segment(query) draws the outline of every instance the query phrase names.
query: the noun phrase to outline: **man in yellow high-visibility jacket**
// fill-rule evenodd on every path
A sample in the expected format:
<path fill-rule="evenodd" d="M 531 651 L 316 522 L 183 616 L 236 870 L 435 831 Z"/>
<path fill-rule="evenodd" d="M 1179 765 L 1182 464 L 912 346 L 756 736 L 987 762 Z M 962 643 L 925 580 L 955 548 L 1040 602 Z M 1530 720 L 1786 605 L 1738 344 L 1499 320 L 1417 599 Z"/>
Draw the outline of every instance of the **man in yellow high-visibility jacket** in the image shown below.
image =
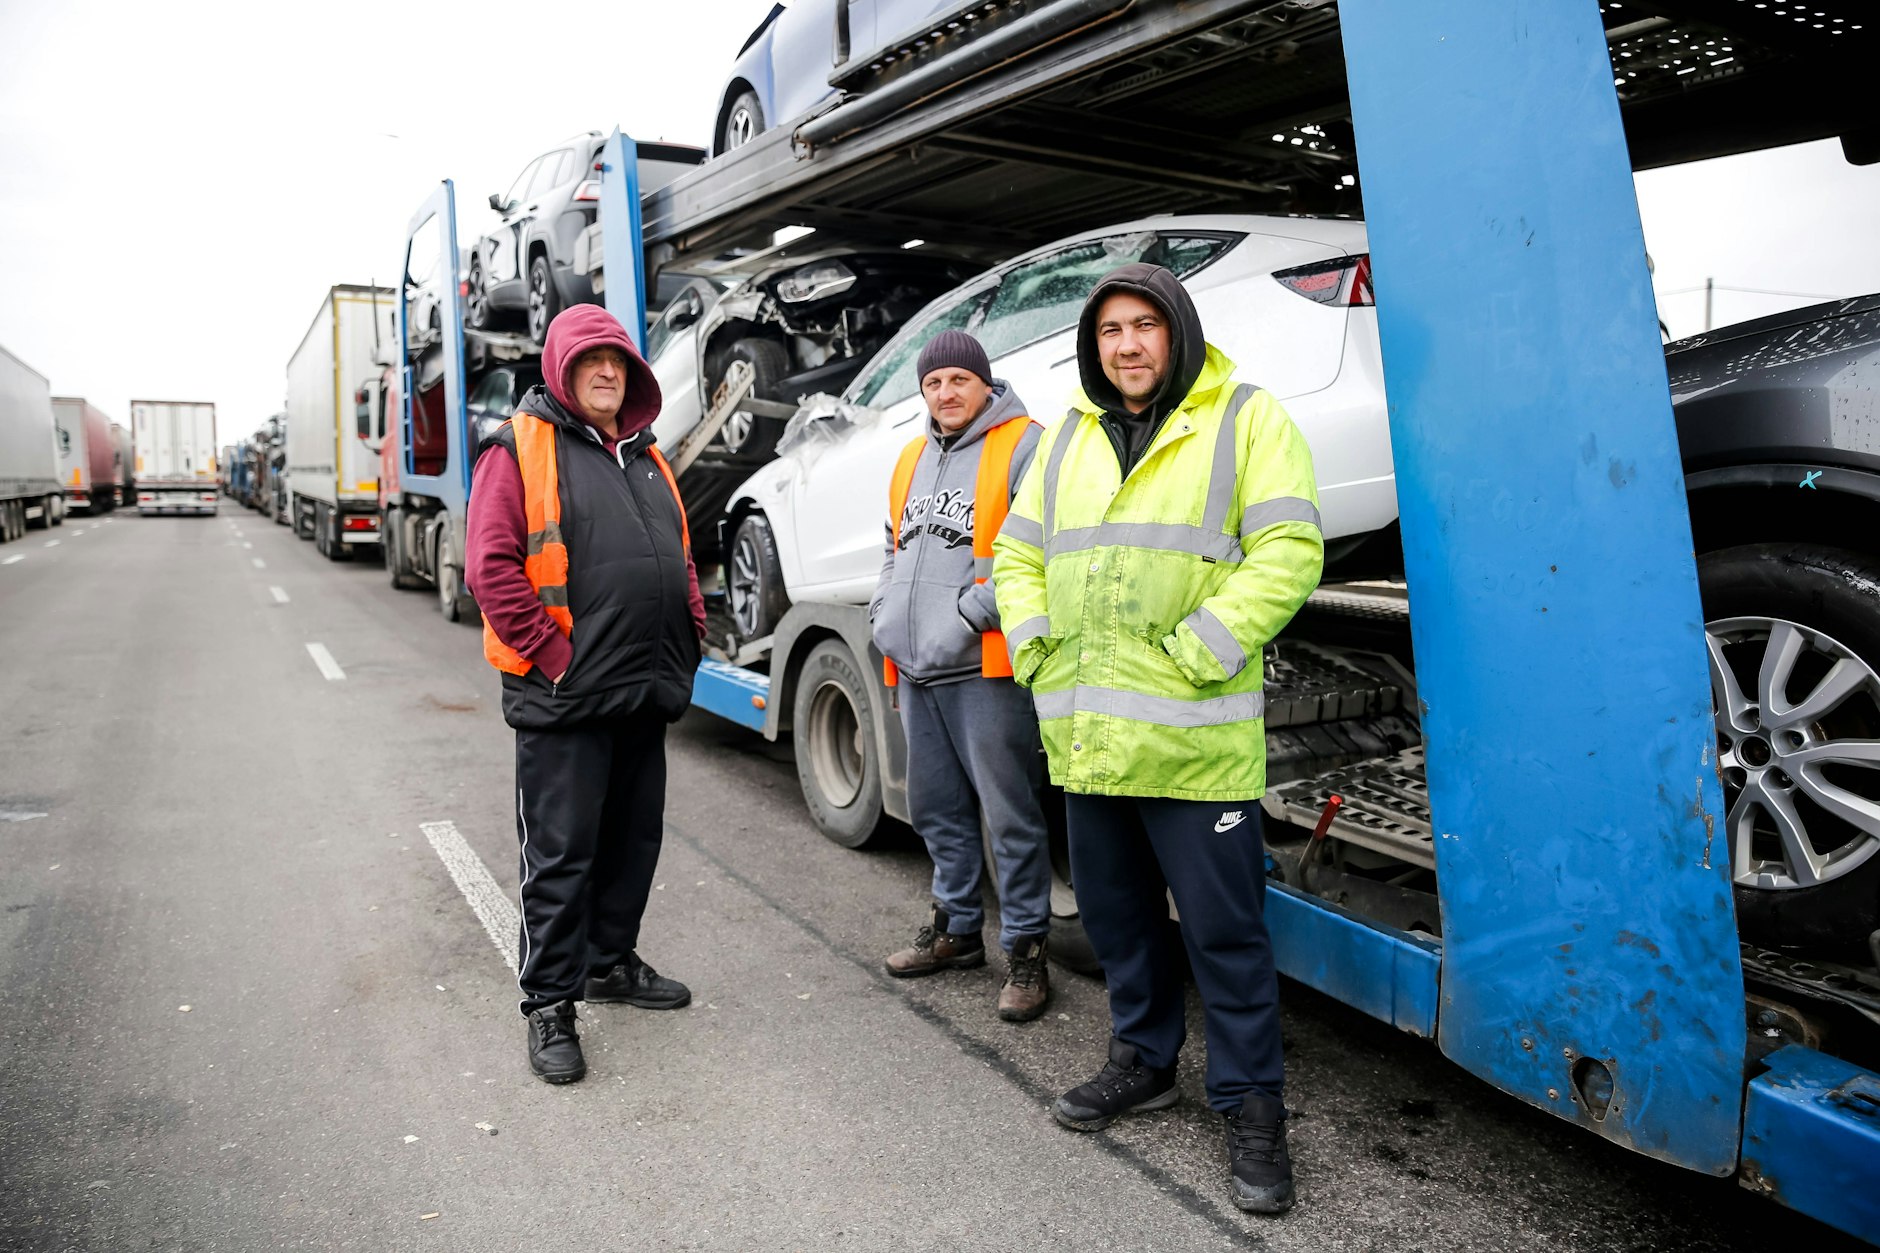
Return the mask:
<path fill-rule="evenodd" d="M 1078 331 L 1082 389 L 1066 419 L 1045 434 L 995 545 L 994 584 L 1016 680 L 1032 690 L 1053 780 L 1066 789 L 1071 860 L 1081 916 L 1106 974 L 1114 1026 L 1108 1061 L 1096 1077 L 1058 1099 L 1058 1121 L 1077 1130 L 1098 1130 L 1126 1112 L 1165 1108 L 1177 1102 L 1176 1060 L 1185 1035 L 1182 982 L 1167 925 L 1166 891 L 1172 893 L 1206 1014 L 1208 1102 L 1225 1116 L 1234 1200 L 1243 1209 L 1277 1214 L 1294 1203 L 1286 1140 L 1277 980 L 1263 915 L 1264 867 L 1259 800 L 1266 787 L 1261 653 L 1318 583 L 1324 556 L 1310 452 L 1295 425 L 1271 394 L 1233 379 L 1233 362 L 1205 341 L 1194 304 L 1173 274 L 1157 265 L 1130 264 L 1106 276 L 1089 296 Z"/>

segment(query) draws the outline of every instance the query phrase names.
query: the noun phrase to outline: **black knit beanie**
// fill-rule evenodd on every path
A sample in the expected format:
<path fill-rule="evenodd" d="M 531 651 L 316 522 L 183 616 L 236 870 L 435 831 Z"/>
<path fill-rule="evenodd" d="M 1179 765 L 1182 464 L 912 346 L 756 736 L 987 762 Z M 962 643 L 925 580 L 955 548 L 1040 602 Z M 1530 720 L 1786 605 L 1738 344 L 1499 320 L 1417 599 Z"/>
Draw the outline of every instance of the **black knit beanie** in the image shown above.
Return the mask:
<path fill-rule="evenodd" d="M 977 375 L 990 386 L 993 382 L 990 363 L 985 351 L 978 341 L 968 333 L 957 330 L 946 330 L 937 335 L 927 343 L 920 353 L 917 364 L 917 378 L 924 381 L 925 377 L 934 370 L 951 367 L 963 368 Z"/>

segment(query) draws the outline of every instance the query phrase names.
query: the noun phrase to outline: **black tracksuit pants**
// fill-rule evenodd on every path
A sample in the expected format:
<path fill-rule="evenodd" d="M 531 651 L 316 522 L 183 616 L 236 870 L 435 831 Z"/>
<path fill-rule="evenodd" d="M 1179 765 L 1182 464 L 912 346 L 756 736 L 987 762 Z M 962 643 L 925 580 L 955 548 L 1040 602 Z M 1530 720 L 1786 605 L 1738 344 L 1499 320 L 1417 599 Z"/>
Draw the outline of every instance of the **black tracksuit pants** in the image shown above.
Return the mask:
<path fill-rule="evenodd" d="M 1265 866 L 1259 801 L 1228 803 L 1070 794 L 1066 796 L 1069 851 L 1081 918 L 1105 974 L 1115 1038 L 1135 1047 L 1145 1065 L 1172 1068 L 1185 1039 L 1184 987 L 1166 900 L 1171 893 L 1180 916 L 1180 932 L 1203 1004 L 1207 1046 L 1206 1091 L 1212 1109 L 1237 1110 L 1246 1094 L 1282 1097 L 1283 1071 L 1276 968 L 1264 918 Z"/>
<path fill-rule="evenodd" d="M 622 962 L 636 946 L 661 847 L 666 779 L 665 718 L 650 713 L 587 728 L 516 731 L 518 828 L 521 850 L 521 948 L 519 981 L 523 1014 L 565 1000 L 581 1000 L 590 970 L 597 975 Z"/>

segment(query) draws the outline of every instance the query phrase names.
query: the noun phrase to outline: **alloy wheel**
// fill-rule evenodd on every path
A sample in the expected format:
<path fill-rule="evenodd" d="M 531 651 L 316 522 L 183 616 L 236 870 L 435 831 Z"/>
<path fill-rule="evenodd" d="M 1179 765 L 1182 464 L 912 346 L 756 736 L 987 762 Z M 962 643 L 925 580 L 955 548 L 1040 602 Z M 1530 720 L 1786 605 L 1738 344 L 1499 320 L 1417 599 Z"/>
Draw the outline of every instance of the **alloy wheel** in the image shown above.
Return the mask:
<path fill-rule="evenodd" d="M 756 120 L 749 108 L 739 107 L 733 110 L 727 121 L 725 136 L 727 150 L 738 148 L 750 142 L 756 135 Z"/>
<path fill-rule="evenodd" d="M 740 634 L 747 639 L 757 638 L 761 602 L 761 555 L 755 536 L 747 529 L 741 529 L 736 538 L 731 555 L 728 591 L 732 613 Z"/>
<path fill-rule="evenodd" d="M 546 273 L 541 267 L 532 265 L 527 296 L 527 313 L 529 334 L 535 343 L 540 344 L 545 342 L 548 320 L 548 293 L 546 287 Z"/>
<path fill-rule="evenodd" d="M 1706 630 L 1733 881 L 1742 887 L 1764 890 L 1811 888 L 1848 874 L 1880 852 L 1880 677 L 1859 655 L 1822 631 L 1783 619 L 1755 616 L 1711 621 Z"/>

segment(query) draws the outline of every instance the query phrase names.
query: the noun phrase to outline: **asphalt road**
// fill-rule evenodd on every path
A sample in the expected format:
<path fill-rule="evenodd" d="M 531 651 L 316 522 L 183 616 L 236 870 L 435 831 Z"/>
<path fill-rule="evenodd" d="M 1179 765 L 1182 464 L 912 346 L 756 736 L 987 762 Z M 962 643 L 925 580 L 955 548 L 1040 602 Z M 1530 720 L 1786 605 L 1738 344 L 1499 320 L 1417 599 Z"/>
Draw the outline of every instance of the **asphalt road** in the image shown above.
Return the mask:
<path fill-rule="evenodd" d="M 1417 1042 L 1290 983 L 1283 988 L 1299 1209 L 1279 1221 L 1243 1217 L 1226 1201 L 1222 1130 L 1201 1099 L 1202 1031 L 1193 998 L 1182 1107 L 1086 1137 L 1058 1129 L 1047 1103 L 1099 1064 L 1108 1030 L 1101 985 L 1063 974 L 1049 1015 L 1023 1027 L 996 1021 L 994 968 L 899 984 L 878 967 L 922 919 L 928 864 L 911 834 L 859 853 L 826 842 L 807 821 L 787 752 L 703 714 L 672 731 L 669 829 L 641 953 L 696 991 L 692 1008 L 662 1015 L 612 1005 L 583 1009 L 588 1080 L 551 1089 L 528 1075 L 511 970 L 440 855 L 454 830 L 512 903 L 517 879 L 511 744 L 475 631 L 441 621 L 429 595 L 393 592 L 377 564 L 330 565 L 283 529 L 225 502 L 221 519 L 79 519 L 1 550 L 0 622 L 0 1184 L 0 1246 L 9 1249 L 849 1249 L 1702 1250 L 1844 1247 L 1835 1233 L 1736 1188 L 1639 1158 L 1499 1095 Z"/>

